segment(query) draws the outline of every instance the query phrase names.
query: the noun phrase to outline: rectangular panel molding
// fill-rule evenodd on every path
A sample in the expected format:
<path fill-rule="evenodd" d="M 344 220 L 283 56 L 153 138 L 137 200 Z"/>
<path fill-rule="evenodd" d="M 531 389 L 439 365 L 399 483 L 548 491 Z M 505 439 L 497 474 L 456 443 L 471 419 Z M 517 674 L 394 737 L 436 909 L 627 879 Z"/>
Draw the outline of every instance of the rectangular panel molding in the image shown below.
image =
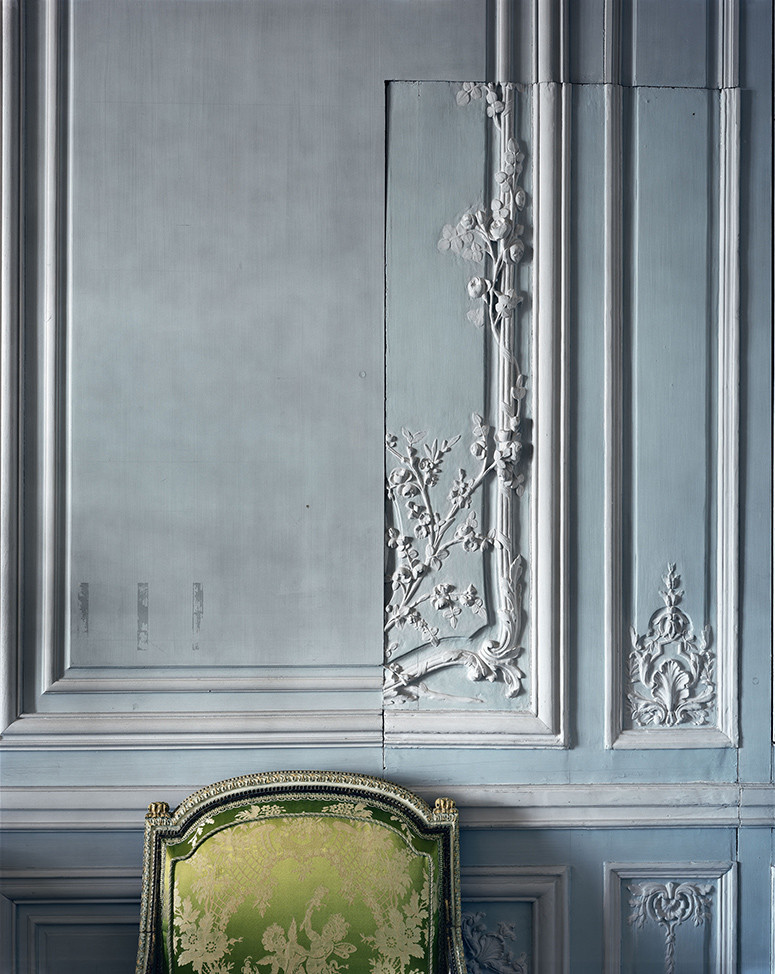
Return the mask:
<path fill-rule="evenodd" d="M 656 927 L 664 940 L 664 974 L 673 974 L 680 969 L 681 932 L 683 928 L 710 926 L 713 940 L 713 970 L 733 974 L 737 969 L 737 867 L 733 862 L 618 863 L 613 862 L 604 864 L 605 974 L 620 974 L 622 967 L 622 946 L 626 915 L 629 928 L 647 928 L 652 934 Z M 629 909 L 623 913 L 624 903 L 629 903 Z"/>
<path fill-rule="evenodd" d="M 3 931 L 0 955 L 3 970 L 11 974 L 42 974 L 63 969 L 60 965 L 65 962 L 68 970 L 97 970 L 96 958 L 111 957 L 117 969 L 132 970 L 139 928 L 141 871 L 98 867 L 67 870 L 66 874 L 38 870 L 4 871 L 0 876 L 0 907 Z M 61 956 L 63 946 L 67 949 L 66 959 Z"/>
<path fill-rule="evenodd" d="M 383 674 L 377 657 L 372 664 L 307 665 L 303 660 L 312 658 L 303 642 L 284 664 L 208 665 L 200 646 L 206 594 L 200 581 L 193 579 L 181 605 L 189 598 L 191 665 L 161 666 L 148 663 L 155 608 L 153 585 L 140 576 L 125 597 L 136 615 L 137 665 L 73 665 L 68 645 L 71 593 L 78 635 L 92 639 L 100 586 L 68 577 L 69 432 L 68 345 L 71 246 L 68 161 L 73 150 L 69 98 L 74 42 L 72 5 L 66 0 L 49 0 L 43 5 L 3 5 L 2 234 L 4 260 L 2 270 L 2 392 L 0 457 L 1 635 L 2 748 L 49 749 L 162 746 L 271 747 L 302 740 L 314 746 L 381 745 L 380 694 Z M 20 212 L 20 158 L 23 147 L 19 123 L 22 108 L 35 135 L 35 158 L 24 159 L 25 191 L 33 201 L 25 225 Z M 37 390 L 37 407 L 26 418 L 35 455 L 20 457 L 22 369 L 33 369 L 26 383 Z M 37 295 L 28 295 L 28 308 L 22 308 L 18 285 L 25 253 L 37 281 Z M 26 631 L 19 628 L 22 581 L 16 562 L 21 547 L 27 574 L 24 578 Z M 35 76 L 22 101 L 21 68 L 23 49 Z M 22 349 L 22 311 L 40 330 L 36 342 L 29 337 Z M 25 480 L 31 486 L 25 506 L 19 485 L 26 461 Z M 277 692 L 285 698 L 281 714 L 272 710 Z M 213 692 L 223 695 L 223 711 L 212 706 Z M 30 241 L 22 239 L 22 228 L 37 245 L 34 258 Z M 141 696 L 146 718 L 134 712 Z"/>
<path fill-rule="evenodd" d="M 482 313 L 485 336 L 496 335 L 495 352 L 478 383 L 485 388 L 488 370 L 493 374 L 493 415 L 484 421 L 475 415 L 480 438 L 471 449 L 485 455 L 492 426 L 504 475 L 499 471 L 493 491 L 491 524 L 457 529 L 483 533 L 471 543 L 493 542 L 494 579 L 488 588 L 485 610 L 492 623 L 467 641 L 458 637 L 441 641 L 415 608 L 431 596 L 443 609 L 442 586 L 421 598 L 409 578 L 426 529 L 417 528 L 417 538 L 402 537 L 396 526 L 388 530 L 388 549 L 412 542 L 417 547 L 400 554 L 401 565 L 392 575 L 394 593 L 388 603 L 387 631 L 411 626 L 421 631 L 416 646 L 387 646 L 385 740 L 392 746 L 495 747 L 566 747 L 567 537 L 567 407 L 568 229 L 570 117 L 570 85 L 540 84 L 529 87 L 532 113 L 529 140 L 532 227 L 529 391 L 532 395 L 532 454 L 523 474 L 519 456 L 525 378 L 516 364 L 518 312 L 499 314 L 493 301 L 482 311 L 469 311 L 470 321 Z M 520 164 L 508 120 L 525 102 L 512 86 L 470 84 L 459 89 L 458 104 L 485 97 L 507 107 L 498 125 L 499 151 L 495 184 L 506 185 L 510 173 Z M 388 434 L 388 460 L 399 465 L 389 472 L 388 491 L 396 506 L 406 505 L 409 523 L 426 509 L 403 499 L 403 485 L 424 504 L 430 504 L 413 466 L 414 440 L 404 447 Z M 477 302 L 489 285 L 505 298 L 519 291 L 518 267 L 524 248 L 521 241 L 509 249 L 520 253 L 514 259 L 492 256 L 494 279 L 490 284 L 475 276 L 468 284 L 469 295 Z M 470 680 L 489 681 L 515 703 L 513 710 L 489 701 L 465 709 L 459 702 L 477 692 Z M 472 211 L 456 227 L 445 226 L 439 246 L 442 250 L 465 239 L 465 220 L 476 221 Z M 446 685 L 426 685 L 429 676 L 448 667 L 461 674 L 453 696 Z M 525 204 L 525 189 L 515 184 L 507 193 L 515 212 L 501 222 L 508 228 Z M 521 540 L 517 535 L 517 507 L 521 515 L 529 509 Z M 530 479 L 529 506 L 521 502 L 525 477 Z M 388 280 L 389 296 L 400 286 Z M 526 649 L 520 646 L 524 629 Z"/>
<path fill-rule="evenodd" d="M 554 972 L 558 974 L 567 974 L 569 967 L 569 894 L 570 868 L 566 866 L 521 867 L 515 866 L 464 867 L 461 871 L 461 891 L 464 899 L 499 902 L 529 901 L 533 909 L 533 969 L 538 972 Z"/>
<path fill-rule="evenodd" d="M 739 309 L 739 213 L 740 91 L 731 87 L 709 95 L 718 99 L 718 118 L 709 117 L 711 130 L 717 132 L 717 164 L 718 182 L 710 212 L 715 213 L 716 235 L 712 244 L 718 276 L 707 286 L 717 294 L 711 320 L 715 322 L 714 372 L 707 378 L 715 388 L 715 429 L 708 431 L 716 450 L 706 492 L 714 498 L 713 562 L 710 602 L 717 624 L 711 629 L 703 618 L 692 620 L 680 605 L 686 589 L 695 605 L 703 605 L 704 577 L 685 578 L 674 552 L 664 550 L 662 585 L 653 577 L 652 615 L 647 627 L 642 608 L 638 620 L 625 618 L 626 606 L 635 604 L 625 593 L 645 584 L 633 571 L 626 577 L 625 526 L 631 531 L 623 499 L 629 490 L 637 491 L 627 479 L 623 461 L 627 449 L 639 450 L 638 430 L 625 428 L 625 418 L 638 407 L 625 401 L 625 354 L 635 359 L 638 348 L 625 345 L 625 316 L 636 312 L 624 309 L 625 273 L 623 160 L 623 89 L 614 85 L 605 87 L 605 279 L 606 415 L 605 419 L 606 493 L 605 522 L 606 568 L 606 747 L 639 749 L 736 747 L 738 742 L 738 550 L 739 491 L 738 479 L 740 332 Z M 690 498 L 664 497 L 664 518 L 682 519 L 677 504 Z M 640 590 L 636 594 L 643 605 L 649 594 Z M 668 431 L 664 431 L 666 452 L 670 450 Z M 624 714 L 629 696 L 631 717 Z"/>

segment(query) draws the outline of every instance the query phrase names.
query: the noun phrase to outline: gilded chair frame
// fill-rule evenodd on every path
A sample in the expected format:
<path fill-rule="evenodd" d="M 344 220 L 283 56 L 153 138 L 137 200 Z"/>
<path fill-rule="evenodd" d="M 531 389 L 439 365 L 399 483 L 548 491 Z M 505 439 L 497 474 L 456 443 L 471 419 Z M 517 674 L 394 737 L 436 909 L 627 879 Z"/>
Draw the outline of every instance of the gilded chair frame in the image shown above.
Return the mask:
<path fill-rule="evenodd" d="M 438 974 L 466 974 L 461 933 L 461 920 L 458 812 L 450 798 L 438 798 L 433 809 L 422 799 L 398 785 L 372 776 L 339 772 L 285 771 L 253 774 L 231 778 L 203 788 L 189 796 L 172 813 L 165 802 L 151 803 L 146 813 L 140 929 L 136 974 L 163 974 L 166 970 L 161 933 L 161 894 L 162 866 L 165 846 L 177 843 L 201 820 L 227 805 L 276 798 L 296 799 L 305 795 L 328 799 L 359 800 L 399 816 L 419 836 L 440 841 L 443 863 L 442 876 L 445 916 L 440 919 L 440 937 L 447 968 Z"/>

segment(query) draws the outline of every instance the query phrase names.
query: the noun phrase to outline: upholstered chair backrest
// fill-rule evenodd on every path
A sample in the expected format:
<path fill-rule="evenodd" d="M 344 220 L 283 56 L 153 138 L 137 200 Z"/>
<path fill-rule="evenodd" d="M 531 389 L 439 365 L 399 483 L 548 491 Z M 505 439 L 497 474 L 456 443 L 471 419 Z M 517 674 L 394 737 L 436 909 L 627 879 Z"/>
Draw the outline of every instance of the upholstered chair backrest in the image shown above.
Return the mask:
<path fill-rule="evenodd" d="M 151 806 L 147 820 L 144 898 L 137 972 L 175 974 L 436 974 L 461 967 L 457 870 L 457 817 L 450 803 L 441 802 L 434 813 L 418 798 L 392 784 L 363 776 L 295 772 L 233 779 L 194 794 L 171 816 L 163 806 Z"/>

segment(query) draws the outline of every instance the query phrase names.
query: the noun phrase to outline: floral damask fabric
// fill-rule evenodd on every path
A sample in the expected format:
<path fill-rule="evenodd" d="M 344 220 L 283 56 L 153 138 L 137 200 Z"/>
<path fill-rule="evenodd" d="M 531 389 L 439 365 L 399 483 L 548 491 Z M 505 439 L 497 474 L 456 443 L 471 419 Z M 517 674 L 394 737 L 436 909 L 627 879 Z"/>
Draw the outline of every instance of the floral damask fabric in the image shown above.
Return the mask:
<path fill-rule="evenodd" d="M 163 927 L 168 971 L 177 974 L 433 974 L 437 965 L 438 934 L 430 915 L 438 916 L 439 843 L 417 836 L 400 817 L 356 803 L 304 799 L 280 803 L 233 806 L 203 820 L 181 842 L 168 847 L 163 888 Z"/>

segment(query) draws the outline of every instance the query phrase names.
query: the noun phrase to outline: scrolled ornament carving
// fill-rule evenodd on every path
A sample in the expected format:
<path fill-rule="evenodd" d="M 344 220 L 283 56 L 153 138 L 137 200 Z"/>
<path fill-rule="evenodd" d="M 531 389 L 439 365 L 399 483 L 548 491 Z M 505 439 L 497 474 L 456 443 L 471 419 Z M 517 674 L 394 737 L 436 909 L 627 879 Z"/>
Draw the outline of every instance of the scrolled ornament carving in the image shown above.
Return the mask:
<path fill-rule="evenodd" d="M 525 492 L 527 451 L 523 436 L 523 407 L 527 381 L 515 357 L 515 312 L 523 299 L 516 286 L 516 268 L 525 257 L 524 228 L 519 218 L 528 198 L 518 182 L 525 156 L 512 134 L 515 85 L 465 83 L 456 95 L 459 106 L 482 100 L 499 136 L 498 166 L 493 178 L 494 194 L 490 206 L 467 210 L 457 223 L 443 226 L 437 248 L 482 266 L 470 279 L 466 290 L 474 305 L 466 316 L 477 327 L 486 327 L 493 348 L 497 378 L 496 415 L 492 424 L 474 412 L 469 451 L 477 467 L 470 472 L 460 463 L 457 476 L 443 501 L 436 496 L 442 467 L 460 442 L 461 434 L 428 442 L 425 433 L 401 429 L 401 439 L 391 432 L 386 435 L 386 452 L 392 465 L 387 474 L 387 493 L 393 515 L 386 539 L 389 569 L 387 578 L 385 696 L 387 702 L 403 702 L 424 696 L 480 703 L 482 698 L 439 693 L 422 681 L 430 673 L 451 667 L 463 667 L 469 679 L 501 683 L 508 698 L 521 693 L 524 674 L 518 664 L 524 627 L 523 588 L 525 562 L 514 543 L 517 502 Z M 494 606 L 485 605 L 485 594 L 446 573 L 445 561 L 453 548 L 494 558 Z M 443 642 L 451 638 L 464 611 L 497 623 L 496 631 L 476 642 L 445 649 Z M 471 506 L 472 497 L 491 483 L 496 483 L 495 524 L 489 531 L 481 527 Z M 410 626 L 418 632 L 420 645 L 401 648 L 389 638 L 391 631 Z"/>
<path fill-rule="evenodd" d="M 665 933 L 665 974 L 675 974 L 675 953 L 676 931 L 681 924 L 689 922 L 696 926 L 704 924 L 711 916 L 713 886 L 709 884 L 696 884 L 676 882 L 661 883 L 646 882 L 637 884 L 630 884 L 629 889 L 632 894 L 630 901 L 631 912 L 627 922 L 640 929 L 649 921 L 658 924 Z"/>
<path fill-rule="evenodd" d="M 474 914 L 464 914 L 461 923 L 461 929 L 467 968 L 470 974 L 528 974 L 528 964 L 526 952 L 515 957 L 507 941 L 517 941 L 513 924 L 499 923 L 495 931 L 490 930 L 485 926 L 486 914 L 479 912 Z"/>
<path fill-rule="evenodd" d="M 674 727 L 682 724 L 701 725 L 709 723 L 715 703 L 716 693 L 714 670 L 715 659 L 711 649 L 712 634 L 710 626 L 705 626 L 699 636 L 695 635 L 692 621 L 680 607 L 683 594 L 675 564 L 668 564 L 668 571 L 663 577 L 665 588 L 660 593 L 665 605 L 651 615 L 646 635 L 641 635 L 631 626 L 631 648 L 629 658 L 627 695 L 633 723 L 641 726 Z"/>

